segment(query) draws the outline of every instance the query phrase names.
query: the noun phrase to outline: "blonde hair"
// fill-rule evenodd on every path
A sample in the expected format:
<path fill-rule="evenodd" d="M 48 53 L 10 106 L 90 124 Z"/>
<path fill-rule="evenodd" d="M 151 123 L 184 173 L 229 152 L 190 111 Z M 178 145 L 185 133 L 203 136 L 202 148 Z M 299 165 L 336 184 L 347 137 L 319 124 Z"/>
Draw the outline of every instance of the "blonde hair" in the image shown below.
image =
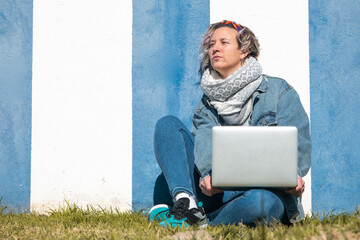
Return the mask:
<path fill-rule="evenodd" d="M 202 75 L 207 68 L 211 68 L 210 57 L 209 55 L 210 43 L 211 38 L 215 30 L 222 27 L 227 27 L 237 30 L 233 26 L 225 24 L 223 22 L 219 22 L 210 25 L 207 30 L 203 36 L 200 48 L 200 56 L 201 60 L 199 72 L 200 76 Z M 260 47 L 258 40 L 252 31 L 247 27 L 240 25 L 242 30 L 238 31 L 237 38 L 239 49 L 244 53 L 248 53 L 247 58 L 251 56 L 257 59 L 259 55 Z"/>

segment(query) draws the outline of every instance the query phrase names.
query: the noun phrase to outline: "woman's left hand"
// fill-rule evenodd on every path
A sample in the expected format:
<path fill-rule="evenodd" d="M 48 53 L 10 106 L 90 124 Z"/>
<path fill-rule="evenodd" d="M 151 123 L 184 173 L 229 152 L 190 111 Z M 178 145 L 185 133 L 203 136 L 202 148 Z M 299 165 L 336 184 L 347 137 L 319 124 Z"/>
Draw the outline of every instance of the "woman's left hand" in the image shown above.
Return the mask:
<path fill-rule="evenodd" d="M 298 177 L 298 182 L 296 187 L 285 190 L 286 193 L 291 194 L 297 197 L 299 197 L 304 193 L 305 189 L 305 183 L 302 178 Z"/>
<path fill-rule="evenodd" d="M 200 187 L 203 193 L 208 196 L 211 196 L 215 194 L 224 192 L 224 190 L 218 188 L 212 187 L 211 175 L 210 177 L 210 175 L 206 177 L 205 177 L 200 184 Z"/>

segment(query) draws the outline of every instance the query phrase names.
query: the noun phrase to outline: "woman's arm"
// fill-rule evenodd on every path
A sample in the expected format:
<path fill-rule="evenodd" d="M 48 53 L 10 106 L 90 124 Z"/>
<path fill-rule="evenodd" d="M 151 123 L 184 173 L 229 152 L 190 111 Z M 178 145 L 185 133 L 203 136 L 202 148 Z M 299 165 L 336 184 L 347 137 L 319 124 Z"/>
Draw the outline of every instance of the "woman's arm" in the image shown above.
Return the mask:
<path fill-rule="evenodd" d="M 194 136 L 195 141 L 194 146 L 194 159 L 196 167 L 202 179 L 210 174 L 212 165 L 212 127 L 215 126 L 220 125 L 217 118 L 216 113 L 209 105 L 206 100 L 208 99 L 204 96 L 201 101 L 196 108 L 194 112 L 191 132 Z"/>
<path fill-rule="evenodd" d="M 303 178 L 307 173 L 310 167 L 311 163 L 311 143 L 309 121 L 308 117 L 300 101 L 300 99 L 296 91 L 291 87 L 282 93 L 279 99 L 277 113 L 277 118 L 278 126 L 293 126 L 297 127 L 298 131 L 298 175 Z"/>
<path fill-rule="evenodd" d="M 288 88 L 281 96 L 279 100 L 277 114 L 277 120 L 279 126 L 293 126 L 297 127 L 298 131 L 298 183 L 296 187 L 291 189 L 286 190 L 286 192 L 295 196 L 299 197 L 303 194 L 305 187 L 305 183 L 302 179 L 307 173 L 310 167 L 311 163 L 311 147 L 312 149 L 310 134 L 309 120 L 307 115 L 301 103 L 298 95 L 293 88 Z"/>
<path fill-rule="evenodd" d="M 216 188 L 212 187 L 211 179 L 212 155 L 212 127 L 215 126 L 220 125 L 215 110 L 211 108 L 207 102 L 207 98 L 203 97 L 200 103 L 194 111 L 192 131 L 195 139 L 194 148 L 194 152 L 195 164 L 198 171 L 201 177 L 200 182 L 200 187 L 203 193 L 208 196 L 223 192 L 223 190 Z"/>

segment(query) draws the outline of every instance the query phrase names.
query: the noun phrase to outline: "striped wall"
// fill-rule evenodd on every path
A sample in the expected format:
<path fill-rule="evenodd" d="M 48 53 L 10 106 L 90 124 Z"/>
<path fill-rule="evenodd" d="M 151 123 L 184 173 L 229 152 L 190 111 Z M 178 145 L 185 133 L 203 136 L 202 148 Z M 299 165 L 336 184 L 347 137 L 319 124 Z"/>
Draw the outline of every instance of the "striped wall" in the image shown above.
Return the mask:
<path fill-rule="evenodd" d="M 258 37 L 262 48 L 260 60 L 265 73 L 285 78 L 298 91 L 306 111 L 310 114 L 313 145 L 312 171 L 305 177 L 307 189 L 303 199 L 306 210 L 330 211 L 334 209 L 352 211 L 360 201 L 359 186 L 359 129 L 358 122 L 360 109 L 355 91 L 359 88 L 360 67 L 359 22 L 356 9 L 360 7 L 358 1 L 348 0 L 341 2 L 330 0 L 325 3 L 321 1 L 256 0 L 252 1 L 220 0 L 172 1 L 161 0 L 105 1 L 87 0 L 16 0 L 0 2 L 0 170 L 2 205 L 7 205 L 9 211 L 30 209 L 42 212 L 61 205 L 67 200 L 84 206 L 88 204 L 125 209 L 151 207 L 155 179 L 160 172 L 153 154 L 152 143 L 154 127 L 157 119 L 168 114 L 176 115 L 190 127 L 192 111 L 202 93 L 195 84 L 197 80 L 199 40 L 210 23 L 226 19 L 232 19 L 250 27 Z"/>

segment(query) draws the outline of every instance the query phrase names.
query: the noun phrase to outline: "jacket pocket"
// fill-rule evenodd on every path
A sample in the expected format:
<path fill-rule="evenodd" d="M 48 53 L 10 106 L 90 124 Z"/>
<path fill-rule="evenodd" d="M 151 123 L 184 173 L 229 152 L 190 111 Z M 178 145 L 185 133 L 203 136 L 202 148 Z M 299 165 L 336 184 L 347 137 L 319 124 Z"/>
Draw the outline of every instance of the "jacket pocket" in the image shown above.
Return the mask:
<path fill-rule="evenodd" d="M 276 115 L 276 113 L 274 112 L 268 112 L 261 115 L 257 120 L 256 118 L 253 122 L 253 126 L 277 126 Z"/>

